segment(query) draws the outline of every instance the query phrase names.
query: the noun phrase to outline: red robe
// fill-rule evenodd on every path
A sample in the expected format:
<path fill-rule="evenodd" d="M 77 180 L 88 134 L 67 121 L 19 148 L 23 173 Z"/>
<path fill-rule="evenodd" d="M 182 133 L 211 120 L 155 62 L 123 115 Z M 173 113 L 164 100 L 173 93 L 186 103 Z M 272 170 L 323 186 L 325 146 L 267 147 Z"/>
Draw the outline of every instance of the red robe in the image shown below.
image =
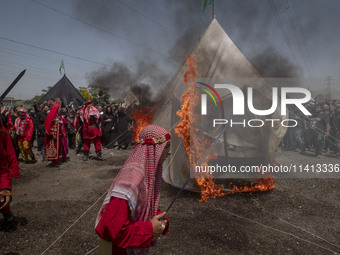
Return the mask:
<path fill-rule="evenodd" d="M 96 228 L 97 234 L 104 240 L 112 242 L 112 254 L 123 255 L 127 255 L 126 248 L 143 248 L 150 247 L 152 243 L 153 233 L 153 229 L 151 221 L 134 221 L 130 219 L 131 215 L 130 209 L 126 200 L 114 197 L 112 197 L 109 203 L 105 206 L 105 211 Z M 169 223 L 163 233 L 165 235 L 167 234 Z"/>
<path fill-rule="evenodd" d="M 11 139 L 9 135 L 2 132 L 0 132 L 0 190 L 5 189 L 10 189 L 12 188 L 11 184 L 12 180 L 12 177 L 16 177 L 16 178 L 20 177 L 18 162 L 13 148 Z M 1 130 L 6 131 L 5 127 L 0 127 Z"/>
<path fill-rule="evenodd" d="M 44 146 L 45 148 L 45 158 L 47 159 L 56 160 L 55 163 L 57 163 L 58 158 L 59 160 L 59 156 L 61 153 L 61 149 L 62 135 L 66 135 L 65 131 L 63 128 L 63 123 L 58 122 L 58 112 L 60 109 L 60 105 L 58 104 L 54 104 L 56 105 L 53 105 L 49 113 L 46 117 L 44 124 L 46 131 Z M 55 141 L 53 138 L 54 136 L 56 139 Z"/>
<path fill-rule="evenodd" d="M 85 108 L 82 110 L 81 114 L 81 118 L 83 122 L 83 139 L 87 139 L 91 140 L 101 136 L 102 134 L 101 130 L 99 126 L 99 122 L 102 120 L 102 116 L 100 116 L 100 114 L 97 108 L 93 106 L 87 106 L 87 105 L 92 103 L 93 102 L 88 102 L 88 104 L 85 104 Z"/>
<path fill-rule="evenodd" d="M 46 130 L 44 146 L 45 146 L 45 157 L 46 159 L 57 160 L 59 157 L 61 153 L 62 128 L 62 124 L 57 121 L 58 120 L 53 120 L 49 131 Z M 56 140 L 53 139 L 53 136 L 55 136 Z"/>
<path fill-rule="evenodd" d="M 102 119 L 101 115 L 100 118 L 97 120 L 89 120 L 87 123 L 86 119 L 83 124 L 83 139 L 89 139 L 91 140 L 97 137 L 97 136 L 101 136 L 102 134 L 101 130 L 98 124 L 98 122 L 102 120 Z"/>
<path fill-rule="evenodd" d="M 33 123 L 32 119 L 28 116 L 24 119 L 21 119 L 19 116 L 15 121 L 15 123 L 16 131 L 18 135 L 18 141 L 31 141 L 33 133 Z"/>

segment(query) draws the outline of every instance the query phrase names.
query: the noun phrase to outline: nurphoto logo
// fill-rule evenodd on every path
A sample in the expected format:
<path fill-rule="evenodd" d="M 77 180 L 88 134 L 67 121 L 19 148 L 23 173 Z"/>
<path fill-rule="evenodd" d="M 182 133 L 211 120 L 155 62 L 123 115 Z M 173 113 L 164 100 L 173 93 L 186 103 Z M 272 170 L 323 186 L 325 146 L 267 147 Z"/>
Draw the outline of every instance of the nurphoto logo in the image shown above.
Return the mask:
<path fill-rule="evenodd" d="M 287 116 L 287 105 L 293 105 L 299 109 L 304 115 L 308 116 L 312 115 L 305 107 L 303 104 L 311 100 L 311 94 L 309 90 L 299 87 L 280 87 L 280 98 L 279 95 L 279 87 L 272 87 L 272 92 L 271 107 L 268 109 L 256 109 L 254 106 L 254 102 L 253 87 L 247 87 L 247 102 L 248 110 L 253 114 L 259 116 L 267 116 L 272 114 L 276 111 L 279 104 L 279 98 L 280 100 L 280 116 Z M 221 107 L 223 107 L 222 101 L 220 96 L 215 89 L 226 89 L 231 93 L 232 99 L 232 112 L 233 116 L 240 116 L 245 115 L 245 96 L 242 90 L 237 86 L 230 84 L 214 84 L 214 86 L 201 82 L 196 82 L 206 87 L 204 88 L 198 87 L 206 93 L 201 94 L 201 115 L 207 115 L 207 94 L 211 97 L 217 107 L 216 100 L 210 91 L 205 88 L 207 88 L 211 90 L 217 97 L 220 103 Z M 240 122 L 233 122 L 231 118 L 229 121 L 226 119 L 213 119 L 213 126 L 230 123 L 231 128 L 233 124 L 246 126 L 246 121 L 249 127 L 262 127 L 265 122 L 271 122 L 273 128 L 275 121 L 280 121 L 283 127 L 293 127 L 297 125 L 296 119 L 285 119 L 281 120 L 277 119 L 245 119 Z M 303 97 L 296 98 L 292 97 L 297 94 L 302 94 Z M 290 93 L 291 97 L 287 98 Z"/>

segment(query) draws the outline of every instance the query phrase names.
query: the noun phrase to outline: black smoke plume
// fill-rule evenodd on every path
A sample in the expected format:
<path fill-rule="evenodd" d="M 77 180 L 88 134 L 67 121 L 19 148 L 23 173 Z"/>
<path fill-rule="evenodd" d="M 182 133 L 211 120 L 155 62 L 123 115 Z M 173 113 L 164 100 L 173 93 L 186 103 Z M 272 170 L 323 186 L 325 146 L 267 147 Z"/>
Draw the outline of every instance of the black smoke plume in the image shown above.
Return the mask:
<path fill-rule="evenodd" d="M 269 47 L 259 54 L 250 60 L 256 69 L 261 75 L 262 77 L 283 78 L 290 78 L 297 77 L 300 71 L 300 68 L 289 60 L 289 59 L 284 56 L 279 54 L 275 49 Z"/>
<path fill-rule="evenodd" d="M 142 61 L 138 63 L 137 71 L 133 71 L 128 67 L 121 63 L 114 63 L 111 68 L 102 68 L 88 74 L 89 84 L 96 88 L 108 88 L 113 99 L 120 100 L 124 98 L 129 91 L 132 91 L 138 99 L 142 105 L 151 105 L 155 103 L 155 100 L 153 96 L 153 88 L 165 83 L 168 77 L 154 64 Z"/>

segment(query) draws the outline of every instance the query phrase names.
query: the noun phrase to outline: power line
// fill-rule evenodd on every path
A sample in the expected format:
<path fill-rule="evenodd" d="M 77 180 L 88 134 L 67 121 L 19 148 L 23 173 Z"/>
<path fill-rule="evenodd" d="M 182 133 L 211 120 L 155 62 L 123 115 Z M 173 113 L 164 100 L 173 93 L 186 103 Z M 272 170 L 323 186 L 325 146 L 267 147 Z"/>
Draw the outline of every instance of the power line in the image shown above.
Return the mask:
<path fill-rule="evenodd" d="M 294 13 L 296 14 L 294 15 L 290 8 L 288 0 L 286 0 L 286 12 L 292 28 L 293 33 L 297 34 L 294 37 L 296 38 L 297 46 L 300 48 L 303 61 L 304 64 L 307 72 L 308 72 L 311 77 L 313 77 L 311 68 L 310 67 L 308 64 L 308 58 L 307 60 L 308 53 L 307 49 L 304 44 L 302 35 L 301 30 L 302 32 L 301 26 L 299 26 L 298 18 L 299 18 L 298 14 Z M 295 9 L 293 5 L 292 7 L 294 9 Z M 294 18 L 295 15 L 295 20 Z"/>
<path fill-rule="evenodd" d="M 169 56 L 162 53 L 153 49 L 147 47 L 143 45 L 138 43 L 131 40 L 118 35 L 110 32 L 102 28 L 92 24 L 86 21 L 80 19 L 69 14 L 63 12 L 54 8 L 44 4 L 35 0 L 31 0 L 31 1 L 44 7 L 54 11 L 60 14 L 68 17 L 77 21 L 85 24 L 103 32 L 108 34 L 112 36 L 130 43 L 134 45 L 153 52 L 166 58 L 170 58 Z"/>
<path fill-rule="evenodd" d="M 19 44 L 34 48 L 45 51 L 61 55 L 80 60 L 92 63 L 103 66 L 111 68 L 113 66 L 106 65 L 102 63 L 101 63 L 91 60 L 80 57 L 74 56 L 69 54 L 63 53 L 56 51 L 45 48 L 22 42 L 7 38 L 3 37 L 0 36 L 0 39 L 8 41 Z"/>
<path fill-rule="evenodd" d="M 286 6 L 285 7 L 287 16 L 289 20 L 293 33 L 295 33 L 295 36 L 292 37 L 296 39 L 296 44 L 298 48 L 300 48 L 302 59 L 303 60 L 302 62 L 305 66 L 307 72 L 311 73 L 305 57 L 305 52 L 303 43 L 295 21 L 290 7 L 289 4 L 288 0 L 286 0 L 285 3 Z"/>
<path fill-rule="evenodd" d="M 143 17 L 158 25 L 163 28 L 173 33 L 174 33 L 178 34 L 173 30 L 171 29 L 166 26 L 165 26 L 157 21 L 147 16 L 136 9 L 128 5 L 124 2 L 120 0 L 117 0 L 119 3 L 123 5 L 137 13 Z"/>
<path fill-rule="evenodd" d="M 41 75 L 34 73 L 31 72 L 27 74 L 26 73 L 25 77 L 30 77 L 35 78 L 33 77 L 42 78 L 48 79 L 46 78 L 51 78 L 51 76 Z M 18 72 L 10 70 L 5 69 L 1 69 L 0 67 L 0 72 L 11 73 L 15 74 L 16 73 Z"/>
<path fill-rule="evenodd" d="M 299 6 L 298 6 L 296 1 L 292 0 L 291 0 L 292 4 L 291 5 L 293 10 L 294 11 L 290 12 L 289 4 L 288 6 L 288 10 L 291 14 L 292 18 L 292 22 L 295 23 L 296 28 L 296 32 L 298 36 L 298 38 L 300 42 L 301 50 L 304 55 L 303 58 L 306 68 L 306 69 L 309 74 L 314 85 L 318 85 L 318 83 L 316 79 L 313 62 L 310 55 L 307 47 L 306 46 L 306 39 L 303 30 L 302 23 L 300 18 L 301 14 L 299 10 Z M 294 22 L 294 18 L 295 16 L 295 20 Z M 288 1 L 289 0 L 287 0 L 287 5 Z"/>
<path fill-rule="evenodd" d="M 44 62 L 49 63 L 51 63 L 55 65 L 55 67 L 58 67 L 60 63 L 60 59 L 57 60 L 53 59 L 46 58 L 30 54 L 21 54 L 17 53 L 14 49 L 13 51 L 12 49 L 13 53 L 5 52 L 0 52 L 0 54 L 13 54 L 17 55 L 21 57 L 28 58 L 31 60 L 32 58 L 31 56 L 38 58 L 41 58 Z M 19 63 L 11 61 L 6 60 L 2 60 L 2 62 L 12 63 L 13 64 L 26 67 L 30 67 L 31 68 L 29 69 L 44 70 L 51 73 L 60 73 L 55 71 L 59 70 L 57 68 L 53 69 L 53 72 L 51 69 L 47 69 L 36 67 L 38 66 L 31 67 L 33 65 L 28 65 L 25 63 Z M 83 71 L 89 71 L 88 68 L 85 67 L 80 65 L 74 64 L 72 64 L 73 69 L 75 69 Z M 2 50 L 0 46 L 0 51 Z M 0 64 L 1 66 L 1 62 Z"/>
<path fill-rule="evenodd" d="M 30 72 L 24 77 L 38 78 L 42 78 L 51 82 L 51 79 L 55 79 L 59 76 L 59 72 L 53 72 L 45 69 L 33 68 L 29 66 L 22 64 L 17 64 L 13 62 L 12 62 L 7 61 L 11 64 L 1 63 L 0 62 L 0 67 L 3 66 L 11 68 L 15 68 L 15 70 L 10 70 L 2 68 L 0 68 L 0 72 L 10 74 L 16 74 L 17 70 L 16 66 L 23 68 L 25 68 Z M 73 80 L 77 80 L 79 82 L 80 80 L 84 80 L 82 76 L 80 75 L 76 75 L 72 74 Z"/>
<path fill-rule="evenodd" d="M 50 58 L 44 57 L 37 55 L 29 53 L 3 47 L 0 46 L 0 51 L 2 50 L 3 52 L 1 53 L 5 54 L 9 54 L 13 55 L 13 54 L 17 55 L 21 57 L 29 58 L 31 61 L 32 57 L 33 57 L 40 60 L 41 62 L 41 60 L 47 63 L 51 63 L 54 64 L 59 67 L 60 63 L 60 58 L 56 59 L 54 58 Z M 76 67 L 76 69 L 84 71 L 89 71 L 87 67 L 86 66 L 73 63 L 72 66 L 73 68 Z"/>
<path fill-rule="evenodd" d="M 30 66 L 32 65 L 27 65 L 22 63 L 18 63 L 11 61 L 4 60 L 4 63 L 0 63 L 0 65 L 2 65 L 8 67 L 23 67 L 27 69 L 28 69 L 45 74 L 50 74 L 52 75 L 57 73 L 58 72 L 42 68 L 32 67 Z"/>
<path fill-rule="evenodd" d="M 59 65 L 60 59 L 59 60 L 43 57 L 29 53 L 20 51 L 18 50 L 11 49 L 4 47 L 0 46 L 0 51 L 1 49 L 3 53 L 11 54 L 12 56 L 13 54 L 23 57 L 21 56 L 32 58 L 30 57 L 40 58 L 38 59 L 43 59 L 45 62 L 52 63 L 56 64 L 57 62 Z"/>
<path fill-rule="evenodd" d="M 300 31 L 302 41 L 305 42 L 307 41 L 305 36 L 304 33 L 302 25 L 301 18 L 300 20 L 301 13 L 298 6 L 296 1 L 293 1 L 293 8 L 296 12 L 296 15 L 298 27 Z M 305 46 L 306 54 L 307 54 L 307 58 L 309 62 L 311 69 L 312 74 L 315 76 L 315 71 L 313 63 L 313 61 L 311 61 L 311 58 L 308 50 Z M 303 45 L 305 45 L 304 43 Z"/>
<path fill-rule="evenodd" d="M 51 81 L 50 77 L 38 75 L 36 74 L 26 74 L 25 77 L 35 79 L 44 80 L 50 82 L 51 82 Z M 0 69 L 0 73 L 4 73 L 9 74 L 9 73 L 13 74 L 17 74 L 18 73 L 13 71 L 2 69 Z"/>
<path fill-rule="evenodd" d="M 296 61 L 297 64 L 298 62 L 298 60 L 294 51 L 293 50 L 291 43 L 288 37 L 284 27 L 282 23 L 278 12 L 274 2 L 273 0 L 268 0 L 269 4 L 271 7 L 274 13 L 274 15 L 279 26 L 281 30 L 283 36 L 288 47 L 290 52 L 295 59 Z"/>

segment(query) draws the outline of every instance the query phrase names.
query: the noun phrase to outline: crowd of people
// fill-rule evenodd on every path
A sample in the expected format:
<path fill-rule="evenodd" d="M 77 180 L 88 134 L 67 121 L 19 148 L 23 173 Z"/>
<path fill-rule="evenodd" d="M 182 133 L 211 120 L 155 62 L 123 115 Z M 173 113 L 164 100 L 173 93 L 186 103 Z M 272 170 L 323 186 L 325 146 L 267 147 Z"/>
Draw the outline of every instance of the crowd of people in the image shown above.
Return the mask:
<path fill-rule="evenodd" d="M 133 122 L 129 117 L 129 109 L 124 108 L 121 104 L 106 105 L 102 106 L 100 105 L 94 106 L 93 102 L 87 102 L 81 106 L 75 107 L 72 101 L 65 107 L 62 104 L 60 99 L 56 98 L 39 105 L 35 104 L 32 108 L 18 107 L 11 109 L 1 106 L 1 119 L 4 127 L 10 134 L 17 159 L 22 154 L 20 161 L 29 164 L 33 164 L 37 162 L 37 158 L 32 148 L 33 144 L 37 144 L 37 149 L 43 161 L 52 160 L 51 167 L 56 167 L 60 164 L 68 160 L 67 153 L 71 150 L 75 150 L 77 154 L 83 153 L 83 160 L 88 160 L 91 143 L 95 145 L 96 159 L 103 160 L 102 153 L 102 147 L 111 149 L 114 148 L 126 150 L 132 142 L 132 134 Z"/>
<path fill-rule="evenodd" d="M 161 212 L 158 207 L 160 196 L 162 177 L 162 164 L 170 154 L 170 144 L 171 136 L 166 129 L 155 125 L 149 125 L 142 130 L 139 136 L 139 140 L 134 149 L 112 184 L 109 190 L 97 217 L 95 231 L 100 238 L 99 247 L 99 254 L 147 254 L 149 247 L 155 244 L 161 234 L 166 235 L 169 228 L 169 219 L 165 216 L 167 212 Z M 119 132 L 117 137 L 113 131 L 119 128 L 119 122 L 129 126 L 125 110 L 121 107 L 105 107 L 105 114 L 102 107 L 95 107 L 92 102 L 88 102 L 76 110 L 62 108 L 60 103 L 56 100 L 52 105 L 42 104 L 36 116 L 32 115 L 35 111 L 20 107 L 15 109 L 13 115 L 11 110 L 7 111 L 1 108 L 0 129 L 0 210 L 8 224 L 14 220 L 14 216 L 10 209 L 10 203 L 12 199 L 12 177 L 20 177 L 18 154 L 15 149 L 20 150 L 24 163 L 36 163 L 36 159 L 31 146 L 34 136 L 41 147 L 43 158 L 52 160 L 52 166 L 59 164 L 59 157 L 62 156 L 62 160 L 67 160 L 66 156 L 68 152 L 69 142 L 72 138 L 67 131 L 72 127 L 76 132 L 75 136 L 82 134 L 82 140 L 84 155 L 83 160 L 88 160 L 90 145 L 94 143 L 97 159 L 102 160 L 101 149 L 102 133 L 109 133 L 104 140 L 107 145 L 117 142 L 111 138 L 117 139 L 121 135 L 126 134 L 129 129 Z M 125 148 L 129 145 L 129 141 L 125 140 L 116 144 Z"/>
<path fill-rule="evenodd" d="M 12 109 L 7 108 L 1 105 L 0 116 L 0 162 L 0 212 L 4 215 L 6 222 L 14 219 L 9 207 L 11 196 L 11 177 L 20 177 L 18 160 L 30 165 L 37 162 L 37 152 L 41 155 L 43 161 L 51 160 L 50 167 L 57 167 L 62 163 L 67 161 L 69 150 L 74 150 L 78 154 L 83 153 L 82 160 L 87 161 L 90 157 L 90 147 L 93 142 L 96 155 L 92 158 L 103 161 L 102 152 L 103 147 L 110 148 L 127 149 L 132 142 L 132 132 L 134 123 L 130 116 L 130 108 L 126 109 L 118 104 L 103 106 L 99 105 L 95 106 L 93 102 L 87 102 L 76 108 L 71 100 L 66 107 L 62 105 L 61 100 L 57 98 L 39 105 L 35 104 L 32 108 L 17 107 Z M 280 145 L 284 150 L 295 150 L 299 148 L 302 154 L 307 154 L 307 150 L 312 151 L 316 157 L 325 152 L 340 156 L 340 103 L 336 102 L 330 103 L 317 103 L 311 101 L 304 106 L 312 115 L 305 115 L 297 108 L 289 107 L 289 119 L 293 120 L 298 125 L 289 128 Z M 37 151 L 32 149 L 33 144 L 37 144 Z"/>
<path fill-rule="evenodd" d="M 72 101 L 66 106 L 62 106 L 60 99 L 56 98 L 39 105 L 35 104 L 32 108 L 19 107 L 11 109 L 1 106 L 0 116 L 4 127 L 10 133 L 17 158 L 21 152 L 23 163 L 36 163 L 37 159 L 32 149 L 32 145 L 36 142 L 38 151 L 42 156 L 42 160 L 52 160 L 51 166 L 57 166 L 68 159 L 67 155 L 69 150 L 75 150 L 77 154 L 83 153 L 82 160 L 88 160 L 91 142 L 94 144 L 97 159 L 102 159 L 102 147 L 108 148 L 127 149 L 132 142 L 133 120 L 129 119 L 130 109 L 126 109 L 119 104 L 105 105 L 98 105 L 94 106 L 92 102 L 87 102 L 83 105 L 76 107 Z M 323 152 L 330 152 L 336 155 L 340 153 L 340 105 L 337 101 L 320 103 L 311 101 L 304 106 L 313 114 L 306 117 L 297 107 L 289 109 L 289 119 L 294 119 L 298 125 L 289 128 L 280 145 L 285 150 L 296 150 L 298 147 L 303 155 L 307 150 L 314 151 L 315 155 L 319 155 Z M 61 161 L 58 160 L 61 155 Z"/>
<path fill-rule="evenodd" d="M 311 101 L 305 105 L 306 109 L 313 115 L 309 116 L 305 115 L 297 108 L 289 108 L 289 119 L 295 120 L 296 126 L 294 127 L 289 127 L 287 132 L 281 143 L 282 148 L 285 150 L 295 150 L 299 148 L 302 154 L 306 154 L 306 150 L 313 152 L 315 156 L 321 155 L 323 153 L 331 153 L 335 155 L 340 155 L 340 104 L 335 99 L 332 103 L 326 102 L 322 102 L 316 103 Z"/>
<path fill-rule="evenodd" d="M 78 153 L 83 152 L 83 161 L 89 160 L 89 151 L 93 142 L 97 160 L 103 160 L 101 147 L 127 149 L 131 142 L 133 123 L 129 118 L 129 109 L 124 109 L 121 105 L 95 106 L 93 102 L 86 102 L 83 106 L 75 107 L 72 101 L 64 108 L 58 98 L 29 109 L 22 107 L 11 109 L 1 106 L 0 131 L 0 211 L 3 215 L 6 222 L 11 222 L 15 218 L 9 206 L 12 199 L 11 186 L 12 177 L 20 177 L 18 158 L 21 152 L 23 162 L 27 164 L 35 164 L 37 160 L 31 145 L 36 141 L 43 160 L 51 160 L 50 167 L 57 167 L 63 161 L 68 161 L 67 155 L 70 148 Z M 166 235 L 169 228 L 169 219 L 158 208 L 160 196 L 160 185 L 162 181 L 162 164 L 170 153 L 170 144 L 171 136 L 166 129 L 155 125 L 149 125 L 143 129 L 134 149 L 112 184 L 97 217 L 95 230 L 100 238 L 99 250 L 104 253 L 121 254 L 133 253 L 147 254 L 149 247 L 157 241 L 160 234 Z M 335 102 L 318 104 L 309 101 L 305 106 L 312 116 L 305 115 L 297 108 L 290 107 L 289 112 L 289 119 L 296 123 L 295 127 L 290 127 L 281 143 L 281 147 L 292 150 L 300 149 L 302 154 L 306 154 L 306 150 L 314 151 L 316 157 L 324 151 L 330 151 L 336 155 L 340 152 L 339 148 L 340 138 L 340 104 Z"/>
<path fill-rule="evenodd" d="M 35 104 L 32 108 L 27 109 L 24 107 L 7 108 L 0 104 L 0 211 L 7 222 L 11 222 L 14 218 L 9 205 L 12 199 L 11 188 L 12 178 L 20 178 L 19 163 L 20 161 L 26 164 L 33 164 L 37 162 L 36 154 L 41 153 L 42 161 L 52 161 L 48 166 L 53 167 L 57 167 L 62 163 L 67 161 L 69 150 L 75 150 L 77 154 L 83 153 L 82 159 L 85 161 L 89 160 L 91 143 L 94 144 L 96 155 L 94 158 L 98 160 L 103 160 L 102 153 L 102 147 L 110 148 L 114 148 L 126 150 L 132 142 L 132 136 L 133 122 L 129 117 L 129 109 L 125 109 L 122 105 L 94 106 L 93 102 L 87 102 L 80 106 L 76 107 L 72 101 L 64 108 L 60 99 L 56 98 L 39 105 Z M 37 151 L 33 150 L 33 144 L 37 144 Z"/>

